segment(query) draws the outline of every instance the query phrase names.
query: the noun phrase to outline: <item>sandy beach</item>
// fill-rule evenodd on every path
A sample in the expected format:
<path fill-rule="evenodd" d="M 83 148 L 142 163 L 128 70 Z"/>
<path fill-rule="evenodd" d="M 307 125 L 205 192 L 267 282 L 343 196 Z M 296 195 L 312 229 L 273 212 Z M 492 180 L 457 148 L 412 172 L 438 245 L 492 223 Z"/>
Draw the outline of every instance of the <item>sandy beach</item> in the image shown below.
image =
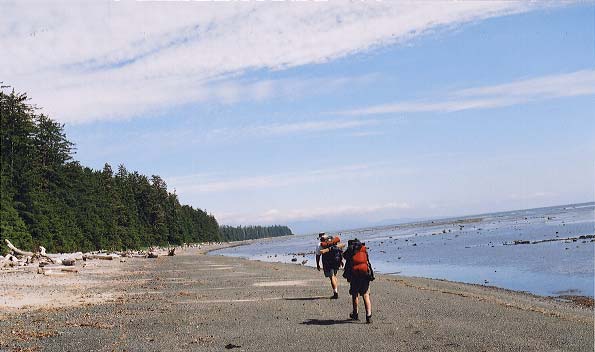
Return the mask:
<path fill-rule="evenodd" d="M 0 272 L 2 279 L 0 307 L 0 351 L 132 351 L 193 350 L 208 351 L 235 350 L 239 351 L 290 350 L 326 351 L 410 351 L 415 350 L 448 351 L 592 351 L 594 324 L 592 307 L 493 288 L 426 279 L 379 275 L 372 284 L 373 324 L 349 320 L 350 300 L 347 283 L 341 278 L 338 300 L 330 300 L 331 291 L 328 281 L 315 269 L 294 264 L 267 263 L 227 257 L 204 255 L 203 250 L 187 249 L 176 256 L 153 259 L 129 259 L 124 263 L 90 261 L 78 272 L 43 276 L 33 270 L 23 271 L 5 270 Z"/>

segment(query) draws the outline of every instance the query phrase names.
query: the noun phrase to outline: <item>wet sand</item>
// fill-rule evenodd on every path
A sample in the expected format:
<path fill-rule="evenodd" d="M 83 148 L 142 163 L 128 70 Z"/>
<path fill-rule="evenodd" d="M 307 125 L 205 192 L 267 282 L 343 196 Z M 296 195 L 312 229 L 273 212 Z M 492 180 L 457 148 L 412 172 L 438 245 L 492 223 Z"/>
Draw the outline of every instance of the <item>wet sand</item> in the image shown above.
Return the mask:
<path fill-rule="evenodd" d="M 341 277 L 338 300 L 330 300 L 331 291 L 328 279 L 315 269 L 293 264 L 267 263 L 234 258 L 199 254 L 197 249 L 189 249 L 177 256 L 154 259 L 132 259 L 125 263 L 97 264 L 101 268 L 84 268 L 73 277 L 67 276 L 19 279 L 19 273 L 0 272 L 3 296 L 21 292 L 21 296 L 0 301 L 0 351 L 147 351 L 178 350 L 219 351 L 223 350 L 252 351 L 277 350 L 340 351 L 410 351 L 414 350 L 443 351 L 593 351 L 593 310 L 570 302 L 558 302 L 551 299 L 498 289 L 433 280 L 379 275 L 372 284 L 373 324 L 348 319 L 351 306 L 347 283 Z M 23 297 L 39 297 L 24 304 Z M 365 316 L 361 306 L 360 317 Z"/>

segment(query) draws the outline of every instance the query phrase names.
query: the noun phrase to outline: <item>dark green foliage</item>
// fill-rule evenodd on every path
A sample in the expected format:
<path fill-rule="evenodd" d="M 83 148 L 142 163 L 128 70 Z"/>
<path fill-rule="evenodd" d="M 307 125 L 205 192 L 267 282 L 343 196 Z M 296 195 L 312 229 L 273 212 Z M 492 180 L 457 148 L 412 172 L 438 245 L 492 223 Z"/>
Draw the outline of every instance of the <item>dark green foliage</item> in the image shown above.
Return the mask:
<path fill-rule="evenodd" d="M 234 241 L 281 236 L 292 235 L 291 229 L 286 226 L 275 225 L 271 226 L 251 226 L 241 227 L 221 226 L 220 229 L 221 237 L 226 241 Z"/>
<path fill-rule="evenodd" d="M 28 104 L 26 94 L 0 92 L 1 144 L 0 177 L 1 206 L 0 211 L 0 238 L 9 238 L 16 246 L 29 250 L 41 245 L 53 252 L 106 249 L 131 249 L 153 245 L 180 244 L 187 242 L 220 241 L 219 227 L 215 218 L 201 210 L 180 204 L 176 195 L 168 192 L 166 184 L 159 176 L 146 177 L 135 172 L 129 173 L 122 164 L 115 173 L 107 163 L 101 171 L 81 166 L 78 162 L 72 160 L 73 144 L 66 139 L 62 125 L 41 114 L 37 114 L 34 108 Z M 5 248 L 0 246 L 0 252 L 5 252 Z"/>

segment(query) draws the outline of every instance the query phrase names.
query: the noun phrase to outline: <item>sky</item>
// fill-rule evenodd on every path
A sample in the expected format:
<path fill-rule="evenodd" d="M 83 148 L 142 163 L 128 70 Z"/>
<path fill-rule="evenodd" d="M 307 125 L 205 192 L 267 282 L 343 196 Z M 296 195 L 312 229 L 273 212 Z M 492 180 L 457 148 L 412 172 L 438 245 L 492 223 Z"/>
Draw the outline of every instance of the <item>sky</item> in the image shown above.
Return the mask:
<path fill-rule="evenodd" d="M 76 144 L 76 158 L 84 165 L 100 170 L 105 163 L 149 175 L 160 175 L 182 203 L 206 210 L 225 225 L 288 224 L 296 234 L 387 224 L 415 219 L 453 216 L 593 201 L 595 192 L 595 3 L 506 1 L 348 2 L 283 1 L 279 2 L 41 2 L 0 0 L 0 81 L 27 95 L 44 113 L 64 124 L 68 138 Z"/>

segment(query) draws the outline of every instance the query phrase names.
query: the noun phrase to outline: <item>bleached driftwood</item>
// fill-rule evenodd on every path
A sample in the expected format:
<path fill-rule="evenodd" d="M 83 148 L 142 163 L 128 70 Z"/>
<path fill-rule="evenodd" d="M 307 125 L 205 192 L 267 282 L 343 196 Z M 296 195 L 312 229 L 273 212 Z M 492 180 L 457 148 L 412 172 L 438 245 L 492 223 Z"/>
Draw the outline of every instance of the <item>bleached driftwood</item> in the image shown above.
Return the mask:
<path fill-rule="evenodd" d="M 38 274 L 42 274 L 46 276 L 64 276 L 69 275 L 73 273 L 75 274 L 78 273 L 78 269 L 70 267 L 61 267 L 57 266 L 59 267 L 50 267 L 38 268 Z"/>
<path fill-rule="evenodd" d="M 0 256 L 0 268 L 9 267 L 10 267 L 14 266 L 14 262 L 11 259 L 12 255 L 8 254 L 6 257 Z"/>
<path fill-rule="evenodd" d="M 46 253 L 46 249 L 44 247 L 40 246 L 40 250 L 39 254 L 43 257 L 55 260 L 60 259 L 58 260 L 63 261 L 67 259 L 70 260 L 82 260 L 83 258 L 83 253 L 81 252 L 69 253 L 58 254 L 54 254 Z"/>
<path fill-rule="evenodd" d="M 48 259 L 51 263 L 59 265 L 61 265 L 64 258 L 62 258 L 60 254 L 52 254 L 46 253 L 46 249 L 42 246 L 39 247 L 40 250 L 39 255 L 44 258 Z"/>
<path fill-rule="evenodd" d="M 88 253 L 83 255 L 83 260 L 95 259 L 102 260 L 112 260 L 115 258 L 119 258 L 120 256 L 116 254 L 111 254 L 107 255 L 103 254 L 94 254 Z"/>
<path fill-rule="evenodd" d="M 22 250 L 16 247 L 7 239 L 5 239 L 6 244 L 13 253 L 21 256 L 25 258 L 18 259 L 19 263 L 27 264 L 31 264 L 37 259 L 42 258 L 48 261 L 52 264 L 71 266 L 75 265 L 76 260 L 82 260 L 84 255 L 80 252 L 75 253 L 57 254 L 53 254 L 47 253 L 45 248 L 41 245 L 38 252 L 31 252 Z M 40 266 L 44 265 L 44 261 L 40 261 Z"/>
<path fill-rule="evenodd" d="M 24 262 L 20 261 L 17 257 L 10 254 L 8 254 L 4 259 L 4 264 L 1 266 L 6 267 L 23 266 L 24 264 Z"/>
<path fill-rule="evenodd" d="M 27 251 L 24 251 L 17 248 L 7 239 L 5 239 L 5 242 L 8 247 L 16 254 L 22 255 L 25 256 L 29 256 L 31 257 L 35 255 L 35 253 Z"/>

